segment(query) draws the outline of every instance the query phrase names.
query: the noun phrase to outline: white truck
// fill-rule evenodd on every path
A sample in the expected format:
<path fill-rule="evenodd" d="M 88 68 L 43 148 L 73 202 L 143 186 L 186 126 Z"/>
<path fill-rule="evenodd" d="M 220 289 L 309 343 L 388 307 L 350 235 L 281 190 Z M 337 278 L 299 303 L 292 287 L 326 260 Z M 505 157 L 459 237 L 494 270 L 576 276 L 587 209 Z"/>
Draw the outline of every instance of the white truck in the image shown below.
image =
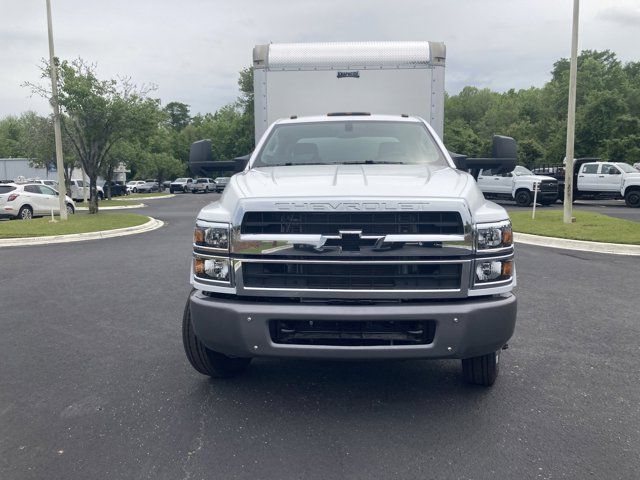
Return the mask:
<path fill-rule="evenodd" d="M 191 285 L 182 320 L 184 353 L 196 371 L 214 377 L 233 377 L 245 370 L 253 357 L 352 359 L 461 359 L 464 380 L 476 385 L 492 386 L 498 373 L 499 357 L 515 328 L 517 307 L 513 289 L 516 283 L 512 226 L 505 208 L 485 199 L 468 170 L 492 169 L 499 173 L 511 171 L 515 167 L 516 143 L 509 137 L 493 137 L 494 159 L 452 158 L 442 142 L 445 45 L 432 42 L 377 42 L 258 46 L 254 51 L 256 147 L 250 158 L 237 160 L 239 173 L 231 177 L 221 197 L 198 212 L 192 244 Z M 202 140 L 191 145 L 190 163 L 200 166 L 211 160 L 211 145 Z"/>
<path fill-rule="evenodd" d="M 557 201 L 558 197 L 558 182 L 555 178 L 535 174 L 523 166 L 516 166 L 512 172 L 498 174 L 490 170 L 480 170 L 477 180 L 477 183 L 486 198 L 514 200 L 519 206 L 526 207 L 530 206 L 536 197 L 537 202 L 543 205 L 549 205 Z M 536 187 L 538 191 L 536 196 L 535 193 Z"/>
<path fill-rule="evenodd" d="M 573 199 L 593 199 L 597 200 L 608 199 L 624 199 L 627 206 L 633 208 L 640 208 L 640 172 L 630 165 L 623 162 L 608 162 L 593 158 L 578 158 L 574 160 L 573 181 Z M 552 176 L 559 180 L 559 196 L 563 197 L 565 185 L 565 169 L 563 165 L 554 167 L 543 167 L 535 171 Z"/>

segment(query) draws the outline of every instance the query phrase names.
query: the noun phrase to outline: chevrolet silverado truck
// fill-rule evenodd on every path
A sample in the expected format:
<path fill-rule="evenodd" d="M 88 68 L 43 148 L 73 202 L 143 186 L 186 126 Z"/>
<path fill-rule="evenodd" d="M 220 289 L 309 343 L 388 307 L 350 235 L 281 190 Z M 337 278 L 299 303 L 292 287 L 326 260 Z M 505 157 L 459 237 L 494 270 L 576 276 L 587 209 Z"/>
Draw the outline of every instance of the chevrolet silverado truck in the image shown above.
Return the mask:
<path fill-rule="evenodd" d="M 556 202 L 558 198 L 558 180 L 548 176 L 537 175 L 533 173 L 525 167 L 521 166 L 516 166 L 512 172 L 496 174 L 490 170 L 481 170 L 477 179 L 478 186 L 485 196 L 492 199 L 503 199 L 514 200 L 518 206 L 525 207 L 529 207 L 535 199 L 542 205 L 549 205 Z M 538 188 L 537 195 L 534 189 Z"/>
<path fill-rule="evenodd" d="M 578 158 L 574 160 L 573 179 L 573 200 L 591 200 L 624 199 L 626 206 L 633 208 L 640 208 L 640 172 L 630 165 L 623 162 L 607 162 L 597 158 Z M 564 166 L 541 167 L 537 171 L 556 178 L 559 184 L 559 195 L 561 199 L 564 197 L 565 181 L 566 172 Z"/>
<path fill-rule="evenodd" d="M 200 210 L 195 223 L 190 277 L 192 289 L 185 306 L 182 333 L 186 356 L 197 372 L 214 377 L 231 377 L 242 373 L 254 357 L 341 359 L 461 359 L 464 380 L 473 384 L 492 386 L 498 373 L 500 354 L 514 332 L 517 307 L 513 290 L 516 284 L 512 227 L 506 210 L 485 198 L 472 175 L 463 170 L 495 169 L 514 170 L 516 153 L 515 141 L 506 137 L 494 137 L 494 159 L 452 159 L 431 125 L 421 118 L 407 115 L 372 115 L 365 113 L 340 113 L 275 121 L 265 132 L 248 160 L 231 179 L 221 198 Z M 204 152 L 202 141 L 191 149 Z"/>

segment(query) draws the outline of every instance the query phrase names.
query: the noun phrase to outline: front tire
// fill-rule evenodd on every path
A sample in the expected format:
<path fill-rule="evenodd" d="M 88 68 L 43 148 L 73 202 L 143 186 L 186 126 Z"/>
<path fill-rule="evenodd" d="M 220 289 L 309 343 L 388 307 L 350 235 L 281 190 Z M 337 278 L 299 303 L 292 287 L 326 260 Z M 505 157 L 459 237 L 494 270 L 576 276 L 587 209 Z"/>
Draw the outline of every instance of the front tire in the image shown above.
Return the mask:
<path fill-rule="evenodd" d="M 72 204 L 68 203 L 66 206 L 67 214 L 69 215 L 73 215 L 75 212 L 74 206 Z"/>
<path fill-rule="evenodd" d="M 462 360 L 463 375 L 466 382 L 473 385 L 492 386 L 496 379 L 499 372 L 499 367 L 500 349 L 498 351 L 484 355 L 470 358 Z"/>
<path fill-rule="evenodd" d="M 520 190 L 516 193 L 515 200 L 517 205 L 521 207 L 528 207 L 531 205 L 532 201 L 532 197 L 530 192 L 526 190 Z"/>
<path fill-rule="evenodd" d="M 639 208 L 640 206 L 640 190 L 636 189 L 626 192 L 625 197 L 625 202 L 628 207 L 635 208 Z"/>
<path fill-rule="evenodd" d="M 251 358 L 232 358 L 209 349 L 200 341 L 193 330 L 190 312 L 190 299 L 188 299 L 185 308 L 183 317 L 182 334 L 184 348 L 187 358 L 194 369 L 200 373 L 215 378 L 231 378 L 239 375 L 244 372 L 251 361 Z"/>

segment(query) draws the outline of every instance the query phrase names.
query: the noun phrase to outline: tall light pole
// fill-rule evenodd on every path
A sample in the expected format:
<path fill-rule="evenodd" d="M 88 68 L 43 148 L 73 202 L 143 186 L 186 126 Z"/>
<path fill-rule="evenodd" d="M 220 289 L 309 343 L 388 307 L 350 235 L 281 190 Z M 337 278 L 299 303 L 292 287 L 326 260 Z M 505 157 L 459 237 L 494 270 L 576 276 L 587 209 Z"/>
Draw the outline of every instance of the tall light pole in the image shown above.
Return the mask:
<path fill-rule="evenodd" d="M 563 220 L 566 225 L 573 222 L 572 216 L 574 156 L 575 120 L 576 98 L 577 58 L 579 14 L 579 0 L 574 0 L 573 9 L 572 43 L 571 50 L 568 109 L 567 124 L 565 178 L 564 205 L 564 211 Z"/>
<path fill-rule="evenodd" d="M 58 181 L 59 202 L 60 216 L 61 220 L 67 220 L 66 195 L 66 188 L 64 176 L 64 169 L 59 107 L 58 100 L 57 77 L 57 68 L 55 62 L 54 48 L 52 28 L 51 9 L 50 0 L 46 0 L 48 31 L 48 37 L 50 61 L 50 74 L 52 85 L 52 94 L 51 103 L 54 113 L 54 129 L 56 153 L 56 161 Z"/>

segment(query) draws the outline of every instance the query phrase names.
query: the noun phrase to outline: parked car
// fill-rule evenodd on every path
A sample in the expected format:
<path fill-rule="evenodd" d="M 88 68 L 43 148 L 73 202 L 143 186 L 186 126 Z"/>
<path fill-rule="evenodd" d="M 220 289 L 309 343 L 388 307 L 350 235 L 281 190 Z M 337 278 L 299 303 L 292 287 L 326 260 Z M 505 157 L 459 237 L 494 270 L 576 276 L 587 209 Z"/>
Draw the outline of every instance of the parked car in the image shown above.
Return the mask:
<path fill-rule="evenodd" d="M 162 185 L 162 191 L 169 189 L 171 184 L 171 181 L 167 180 L 168 181 L 164 181 Z"/>
<path fill-rule="evenodd" d="M 111 192 L 111 196 L 122 196 L 127 194 L 126 186 L 121 184 L 114 181 L 108 182 L 105 181 L 102 187 L 105 195 L 106 195 L 108 191 L 107 188 L 110 184 Z"/>
<path fill-rule="evenodd" d="M 640 171 L 640 162 L 633 164 L 633 166 L 636 170 Z"/>
<path fill-rule="evenodd" d="M 130 181 L 126 184 L 127 188 L 127 193 L 138 193 L 138 187 L 147 183 L 143 180 L 132 180 L 134 181 Z"/>
<path fill-rule="evenodd" d="M 192 193 L 208 193 L 216 190 L 216 185 L 214 180 L 209 178 L 197 178 L 193 184 Z"/>
<path fill-rule="evenodd" d="M 158 192 L 159 190 L 159 185 L 157 181 L 155 180 L 147 180 L 142 184 L 137 187 L 138 193 L 149 193 Z"/>
<path fill-rule="evenodd" d="M 12 183 L 0 185 L 0 218 L 19 218 L 25 220 L 35 217 L 48 215 L 52 212 L 60 214 L 58 192 L 49 186 L 37 183 L 31 183 L 23 184 Z M 75 203 L 69 196 L 65 196 L 67 213 L 72 215 L 75 211 Z"/>
<path fill-rule="evenodd" d="M 193 182 L 192 178 L 181 177 L 177 179 L 170 183 L 170 193 L 181 192 L 185 193 L 191 191 Z"/>
<path fill-rule="evenodd" d="M 226 187 L 228 183 L 229 179 L 229 177 L 217 177 L 215 180 L 216 188 L 216 192 L 223 192 Z"/>

